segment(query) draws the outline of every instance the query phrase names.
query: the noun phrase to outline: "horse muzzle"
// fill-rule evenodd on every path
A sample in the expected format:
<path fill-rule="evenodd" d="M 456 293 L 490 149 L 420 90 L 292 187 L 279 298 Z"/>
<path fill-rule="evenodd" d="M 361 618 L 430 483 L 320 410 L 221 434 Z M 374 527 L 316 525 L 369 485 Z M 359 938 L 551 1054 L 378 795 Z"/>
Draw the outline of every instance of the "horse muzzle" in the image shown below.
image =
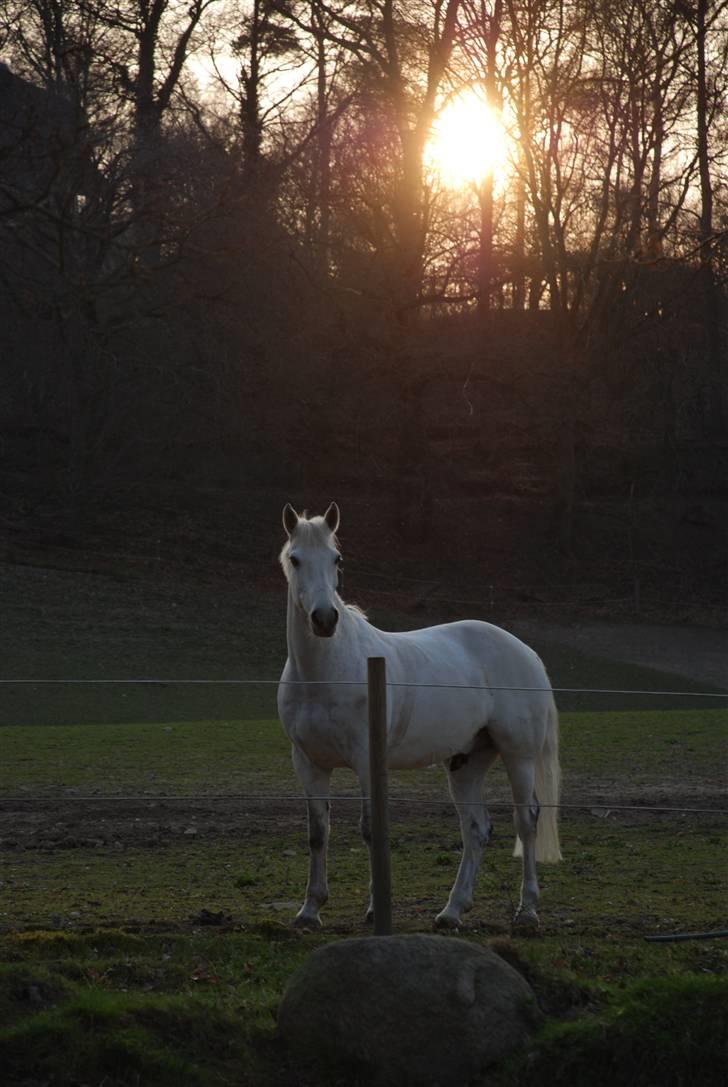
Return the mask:
<path fill-rule="evenodd" d="M 335 634 L 339 617 L 339 611 L 334 607 L 327 608 L 317 608 L 312 611 L 310 615 L 310 622 L 312 631 L 317 637 L 330 638 Z"/>

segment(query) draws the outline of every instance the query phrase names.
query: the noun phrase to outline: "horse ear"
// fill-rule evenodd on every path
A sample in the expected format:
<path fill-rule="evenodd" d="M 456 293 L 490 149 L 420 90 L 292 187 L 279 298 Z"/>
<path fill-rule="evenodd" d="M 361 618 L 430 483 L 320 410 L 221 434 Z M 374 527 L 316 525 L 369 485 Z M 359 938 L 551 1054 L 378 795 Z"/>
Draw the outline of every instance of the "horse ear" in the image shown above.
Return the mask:
<path fill-rule="evenodd" d="M 338 530 L 340 519 L 340 513 L 339 508 L 336 502 L 332 502 L 324 515 L 325 522 L 334 535 Z"/>
<path fill-rule="evenodd" d="M 285 531 L 289 537 L 292 535 L 299 521 L 299 517 L 297 513 L 290 503 L 287 503 L 284 508 L 282 514 L 282 520 Z"/>

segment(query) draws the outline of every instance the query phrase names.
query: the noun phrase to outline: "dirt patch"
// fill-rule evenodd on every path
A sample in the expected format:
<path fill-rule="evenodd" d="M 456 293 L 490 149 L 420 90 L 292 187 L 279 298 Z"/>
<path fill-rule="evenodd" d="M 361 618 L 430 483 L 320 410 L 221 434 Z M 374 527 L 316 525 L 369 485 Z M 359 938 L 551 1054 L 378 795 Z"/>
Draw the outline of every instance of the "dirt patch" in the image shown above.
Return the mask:
<path fill-rule="evenodd" d="M 121 852 L 128 848 L 156 848 L 179 840 L 187 844 L 213 837 L 249 838 L 264 834 L 266 829 L 275 826 L 277 834 L 301 832 L 305 822 L 304 801 L 264 803 L 213 798 L 209 801 L 187 798 L 165 800 L 117 798 L 105 801 L 91 799 L 37 798 L 16 798 L 0 800 L 0 837 L 3 849 L 13 851 L 35 850 L 48 853 L 86 849 L 111 849 Z"/>
<path fill-rule="evenodd" d="M 111 798 L 106 801 L 84 797 L 16 797 L 0 799 L 0 847 L 9 853 L 29 851 L 54 854 L 62 851 L 154 849 L 176 843 L 191 844 L 211 839 L 237 841 L 264 839 L 274 827 L 276 837 L 302 838 L 305 831 L 305 808 L 303 798 L 292 797 L 290 801 L 221 797 L 138 798 Z M 631 787 L 627 781 L 583 782 L 577 793 L 572 793 L 562 817 L 615 823 L 672 822 L 715 822 L 715 810 L 724 810 L 724 795 L 716 792 L 715 783 L 692 779 L 689 788 L 668 791 L 663 785 Z M 396 834 L 434 819 L 440 826 L 447 824 L 454 842 L 458 837 L 455 808 L 447 801 L 398 803 L 392 814 Z M 334 823 L 358 831 L 359 803 L 334 800 Z M 501 832 L 510 834 L 510 801 L 504 793 L 488 804 Z"/>
<path fill-rule="evenodd" d="M 664 626 L 640 624 L 601 624 L 578 622 L 570 625 L 518 620 L 512 627 L 513 631 L 525 640 L 540 638 L 568 646 L 586 654 L 595 655 L 611 660 L 650 667 L 659 671 L 668 672 L 721 689 L 728 688 L 728 631 L 723 629 L 683 626 Z"/>

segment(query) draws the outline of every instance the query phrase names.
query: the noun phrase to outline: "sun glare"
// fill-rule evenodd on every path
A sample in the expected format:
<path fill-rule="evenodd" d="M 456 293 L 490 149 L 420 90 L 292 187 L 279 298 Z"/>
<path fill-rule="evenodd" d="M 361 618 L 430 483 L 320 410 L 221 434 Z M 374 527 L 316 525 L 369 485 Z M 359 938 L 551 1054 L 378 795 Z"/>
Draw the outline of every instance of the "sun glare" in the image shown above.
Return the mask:
<path fill-rule="evenodd" d="M 425 165 L 428 170 L 437 173 L 444 184 L 453 188 L 482 183 L 489 174 L 497 175 L 503 172 L 507 157 L 507 134 L 500 119 L 477 91 L 468 91 L 454 98 L 444 107 L 434 124 L 425 152 Z"/>

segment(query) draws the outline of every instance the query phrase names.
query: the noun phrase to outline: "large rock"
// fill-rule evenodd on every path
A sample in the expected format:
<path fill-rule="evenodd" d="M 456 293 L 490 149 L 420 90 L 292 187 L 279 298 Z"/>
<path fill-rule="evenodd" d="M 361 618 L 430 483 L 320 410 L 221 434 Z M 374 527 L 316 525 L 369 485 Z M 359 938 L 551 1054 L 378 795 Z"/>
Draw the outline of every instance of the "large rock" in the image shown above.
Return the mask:
<path fill-rule="evenodd" d="M 330 1069 L 355 1066 L 376 1084 L 464 1086 L 468 1078 L 525 1044 L 540 1020 L 535 995 L 526 980 L 496 954 L 456 938 L 431 935 L 350 938 L 318 948 L 289 981 L 277 1016 L 280 1033 L 293 1055 L 303 1062 Z"/>

